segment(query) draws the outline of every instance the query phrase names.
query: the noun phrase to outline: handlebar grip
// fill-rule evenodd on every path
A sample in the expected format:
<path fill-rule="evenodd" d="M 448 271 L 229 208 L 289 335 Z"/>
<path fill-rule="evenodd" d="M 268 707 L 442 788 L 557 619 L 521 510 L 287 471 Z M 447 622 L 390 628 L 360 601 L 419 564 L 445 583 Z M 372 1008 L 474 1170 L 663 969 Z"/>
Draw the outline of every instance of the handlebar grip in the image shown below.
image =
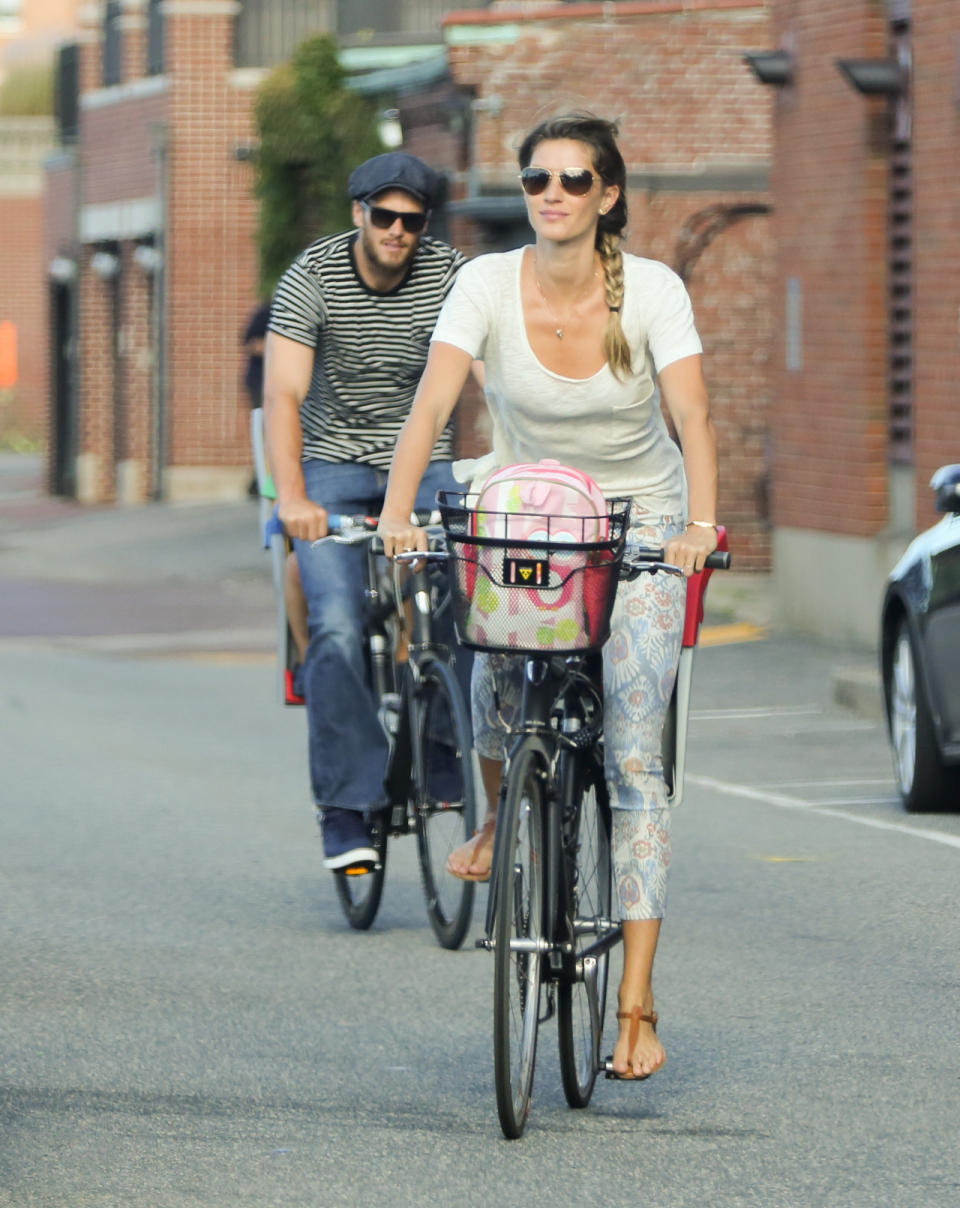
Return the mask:
<path fill-rule="evenodd" d="M 327 517 L 328 533 L 334 535 L 341 533 L 345 529 L 376 529 L 377 519 L 369 516 L 328 513 Z"/>
<path fill-rule="evenodd" d="M 728 570 L 731 564 L 731 556 L 729 551 L 717 549 L 708 555 L 705 561 L 705 569 L 718 570 Z M 642 560 L 648 560 L 655 563 L 665 561 L 665 549 L 639 548 L 633 551 L 633 556 Z"/>
<path fill-rule="evenodd" d="M 377 528 L 378 518 L 374 516 L 340 514 L 336 513 L 327 513 L 328 532 L 332 535 L 340 534 L 344 529 L 358 529 L 373 530 Z M 439 522 L 439 513 L 428 509 L 418 509 L 411 514 L 411 521 L 419 527 L 424 527 Z"/>

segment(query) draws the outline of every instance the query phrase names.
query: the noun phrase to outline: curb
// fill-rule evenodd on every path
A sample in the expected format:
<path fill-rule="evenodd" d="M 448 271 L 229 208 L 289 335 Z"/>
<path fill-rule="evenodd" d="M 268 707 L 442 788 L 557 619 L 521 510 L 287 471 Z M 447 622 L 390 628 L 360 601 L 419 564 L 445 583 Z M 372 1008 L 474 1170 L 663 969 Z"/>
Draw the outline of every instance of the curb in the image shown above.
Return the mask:
<path fill-rule="evenodd" d="M 835 703 L 865 718 L 876 721 L 884 719 L 884 705 L 879 673 L 875 670 L 864 668 L 839 668 L 832 674 L 832 698 Z"/>

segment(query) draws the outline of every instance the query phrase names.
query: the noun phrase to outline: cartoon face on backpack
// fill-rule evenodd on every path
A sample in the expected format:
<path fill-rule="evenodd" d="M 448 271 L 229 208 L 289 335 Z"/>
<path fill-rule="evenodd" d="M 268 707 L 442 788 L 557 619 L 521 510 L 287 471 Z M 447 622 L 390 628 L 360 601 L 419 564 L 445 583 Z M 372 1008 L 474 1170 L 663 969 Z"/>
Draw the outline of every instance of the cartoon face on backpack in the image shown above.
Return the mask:
<path fill-rule="evenodd" d="M 594 568 L 603 571 L 610 552 L 582 548 L 607 540 L 610 531 L 609 506 L 599 487 L 587 474 L 551 460 L 507 466 L 487 478 L 475 496 L 472 531 L 476 536 L 497 539 L 497 545 L 473 545 L 464 588 L 470 601 L 465 639 L 480 646 L 497 649 L 576 650 L 594 645 L 606 615 L 607 581 L 600 591 Z"/>

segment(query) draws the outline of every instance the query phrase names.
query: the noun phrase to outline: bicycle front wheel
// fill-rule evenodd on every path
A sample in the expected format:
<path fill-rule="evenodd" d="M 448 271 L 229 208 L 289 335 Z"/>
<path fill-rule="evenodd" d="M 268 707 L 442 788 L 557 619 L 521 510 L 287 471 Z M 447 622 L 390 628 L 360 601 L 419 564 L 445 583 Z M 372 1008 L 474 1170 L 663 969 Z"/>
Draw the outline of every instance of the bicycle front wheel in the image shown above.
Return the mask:
<path fill-rule="evenodd" d="M 610 813 L 602 766 L 598 759 L 571 756 L 567 777 L 570 784 L 564 804 L 564 856 L 568 893 L 565 908 L 574 951 L 564 961 L 564 976 L 560 983 L 558 999 L 558 1033 L 561 1074 L 565 1095 L 571 1108 L 583 1108 L 588 1106 L 597 1076 L 608 980 L 609 952 L 604 951 L 592 959 L 597 963 L 589 970 L 585 969 L 584 950 L 604 936 L 610 926 L 611 896 Z"/>
<path fill-rule="evenodd" d="M 502 831 L 497 847 L 494 924 L 493 929 L 495 967 L 494 988 L 494 1050 L 496 1095 L 500 1123 L 505 1136 L 514 1140 L 522 1135 L 530 1110 L 540 1009 L 542 965 L 546 945 L 545 926 L 546 909 L 545 890 L 546 858 L 544 843 L 544 764 L 537 750 L 527 743 L 509 764 L 497 822 Z"/>
<path fill-rule="evenodd" d="M 387 832 L 384 816 L 373 817 L 371 824 L 371 836 L 373 845 L 378 853 L 378 861 L 373 869 L 360 873 L 352 873 L 341 870 L 334 872 L 334 880 L 340 904 L 351 927 L 360 930 L 370 929 L 378 911 L 384 886 L 387 851 Z"/>
<path fill-rule="evenodd" d="M 417 748 L 414 756 L 415 810 L 419 861 L 429 920 L 441 945 L 451 950 L 459 947 L 470 924 L 476 885 L 457 879 L 446 871 L 447 858 L 453 849 L 473 835 L 476 824 L 476 792 L 473 768 L 471 732 L 467 710 L 451 666 L 434 658 L 423 665 L 416 693 L 416 722 L 413 740 Z"/>

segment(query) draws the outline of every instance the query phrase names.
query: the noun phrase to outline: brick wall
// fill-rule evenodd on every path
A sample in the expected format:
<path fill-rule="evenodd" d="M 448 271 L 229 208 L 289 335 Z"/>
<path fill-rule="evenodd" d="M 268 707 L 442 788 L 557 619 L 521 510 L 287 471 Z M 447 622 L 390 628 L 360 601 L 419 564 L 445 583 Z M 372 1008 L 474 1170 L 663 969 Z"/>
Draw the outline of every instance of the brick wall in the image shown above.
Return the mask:
<path fill-rule="evenodd" d="M 914 323 L 915 378 L 915 458 L 917 489 L 917 527 L 926 527 L 935 517 L 928 485 L 931 474 L 941 464 L 960 461 L 960 50 L 957 6 L 936 0 L 914 0 L 913 41 L 914 67 L 913 94 L 915 211 L 915 300 Z"/>
<path fill-rule="evenodd" d="M 741 52 L 768 39 L 768 5 L 760 0 L 726 3 L 694 5 L 677 3 L 560 6 L 521 22 L 517 39 L 450 45 L 450 63 L 456 81 L 487 98 L 498 96 L 503 100 L 503 111 L 485 115 L 477 120 L 473 162 L 480 179 L 501 180 L 517 143 L 529 127 L 550 113 L 587 107 L 621 121 L 621 147 L 631 168 L 681 168 L 749 161 L 766 165 L 772 152 L 768 98 L 758 96 Z M 483 28 L 496 20 L 510 22 L 509 10 L 459 15 L 460 29 Z"/>
<path fill-rule="evenodd" d="M 132 96 L 120 103 L 81 110 L 81 133 L 84 149 L 84 202 L 88 205 L 148 197 L 156 193 L 158 181 L 152 127 L 166 122 L 168 99 L 165 91 L 145 96 Z"/>
<path fill-rule="evenodd" d="M 168 17 L 167 55 L 176 68 L 171 78 L 168 273 L 169 299 L 168 358 L 169 459 L 172 465 L 191 467 L 245 467 L 250 461 L 246 400 L 243 394 L 240 337 L 255 300 L 256 254 L 253 241 L 255 217 L 250 166 L 235 160 L 235 147 L 251 142 L 250 94 L 229 85 L 232 62 L 232 21 L 219 16 Z"/>
<path fill-rule="evenodd" d="M 864 0 L 837 5 L 831 0 L 809 0 L 800 6 L 778 3 L 778 27 L 797 43 L 796 86 L 779 92 L 776 114 L 777 151 L 774 176 L 777 251 L 776 326 L 773 365 L 775 403 L 771 414 L 775 525 L 860 537 L 877 534 L 888 521 L 887 437 L 886 100 L 857 95 L 838 73 L 834 59 L 880 57 L 886 55 L 885 6 Z M 785 319 L 788 278 L 802 290 L 801 357 L 799 368 L 787 368 Z"/>

